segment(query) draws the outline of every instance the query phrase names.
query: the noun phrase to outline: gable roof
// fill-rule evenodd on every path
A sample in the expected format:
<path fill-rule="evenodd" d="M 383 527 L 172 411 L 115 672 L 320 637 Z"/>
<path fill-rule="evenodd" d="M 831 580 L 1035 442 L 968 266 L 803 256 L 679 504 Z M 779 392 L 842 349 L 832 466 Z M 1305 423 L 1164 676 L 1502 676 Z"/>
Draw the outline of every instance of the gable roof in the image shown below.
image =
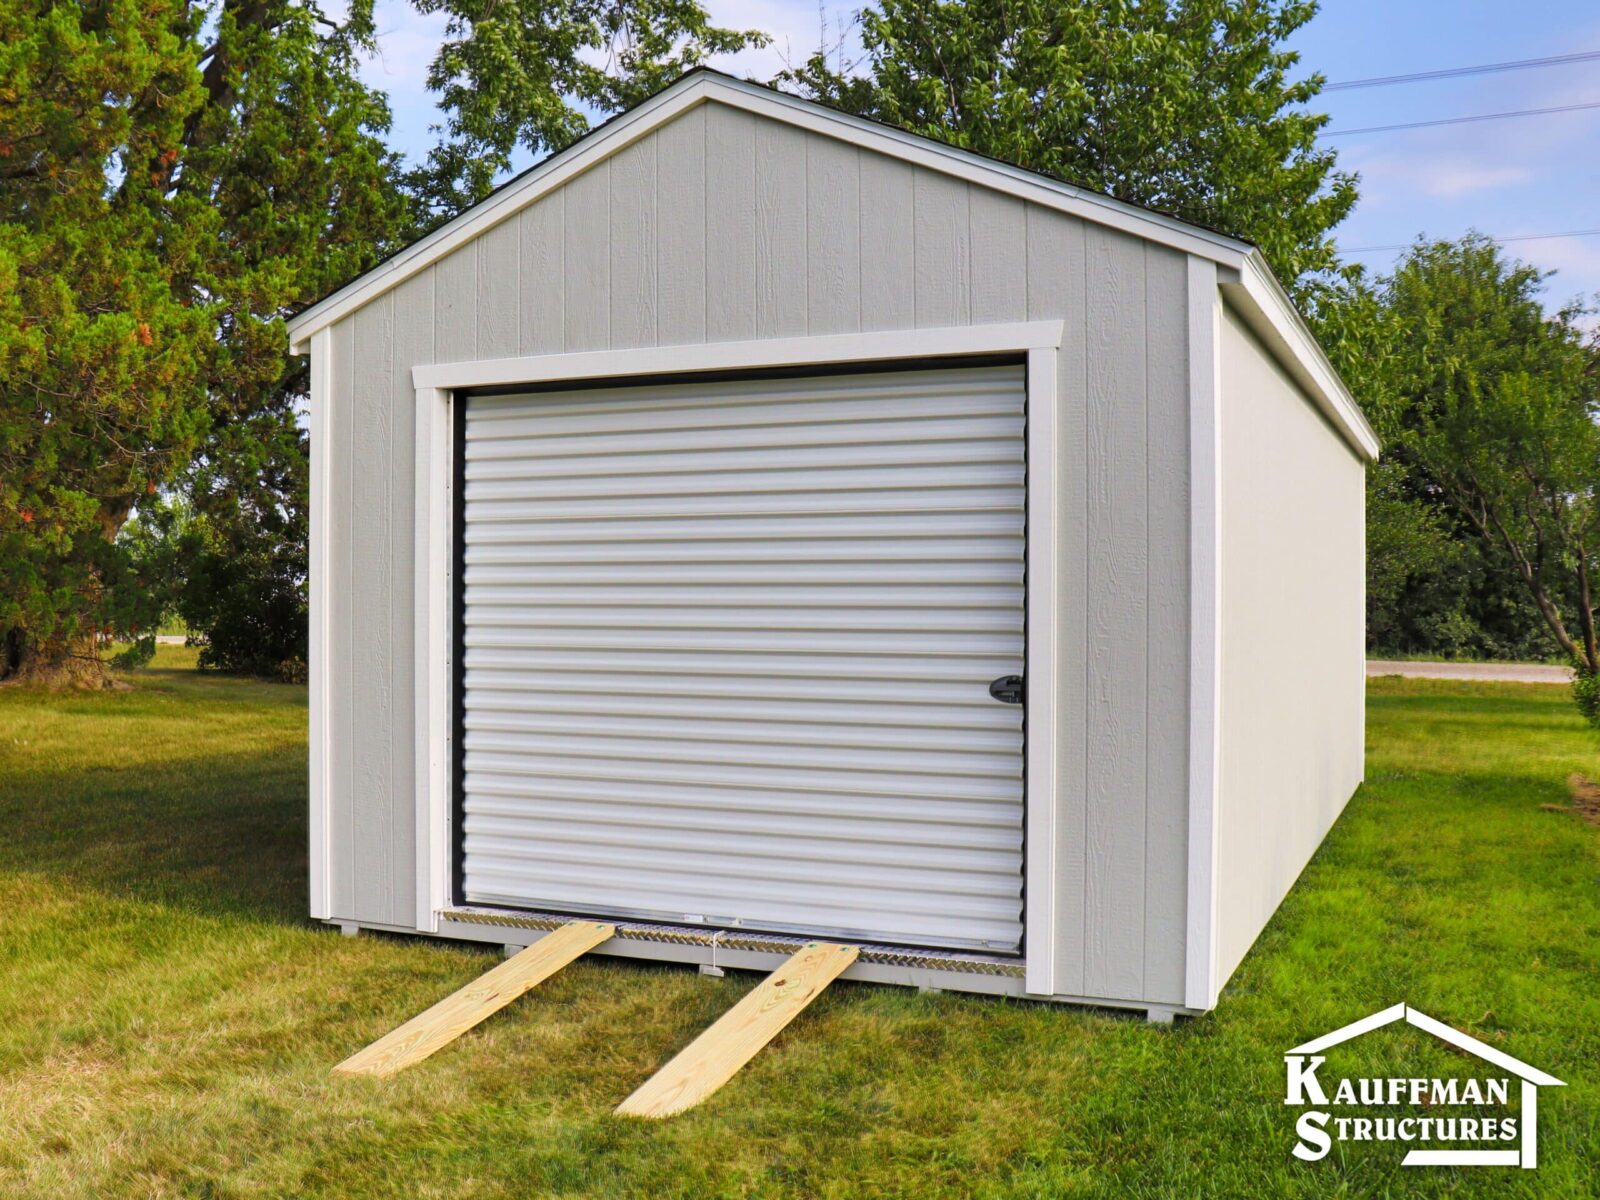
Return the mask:
<path fill-rule="evenodd" d="M 1533 1084 L 1544 1086 L 1565 1086 L 1562 1081 L 1447 1025 L 1403 1003 L 1398 1003 L 1287 1051 L 1286 1055 L 1313 1055 L 1382 1027 L 1402 1020 L 1503 1069 Z"/>
<path fill-rule="evenodd" d="M 289 320 L 290 352 L 304 353 L 313 334 L 335 323 L 547 194 L 697 105 L 716 102 L 824 135 L 1142 238 L 1216 263 L 1222 287 L 1273 353 L 1360 455 L 1376 459 L 1378 442 L 1357 405 L 1268 268 L 1260 252 L 1247 242 L 1011 165 L 700 66 L 649 99 L 601 124 L 568 148 L 539 162 L 436 230 L 398 252 Z"/>

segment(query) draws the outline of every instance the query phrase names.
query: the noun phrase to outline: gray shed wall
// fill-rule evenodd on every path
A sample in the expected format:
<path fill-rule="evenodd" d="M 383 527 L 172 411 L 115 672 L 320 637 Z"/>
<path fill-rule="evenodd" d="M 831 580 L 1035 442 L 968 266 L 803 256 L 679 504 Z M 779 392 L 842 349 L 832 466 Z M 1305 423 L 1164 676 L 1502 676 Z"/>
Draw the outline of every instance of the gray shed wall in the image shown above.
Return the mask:
<path fill-rule="evenodd" d="M 1186 255 L 763 117 L 710 102 L 661 127 L 341 321 L 332 335 L 330 563 L 331 876 L 334 919 L 412 927 L 415 913 L 413 719 L 413 366 L 424 363 L 584 350 L 1036 319 L 1064 319 L 1067 331 L 1060 357 L 1059 674 L 1057 994 L 1180 1004 L 1183 998 L 1186 871 L 1188 638 L 1188 397 Z"/>

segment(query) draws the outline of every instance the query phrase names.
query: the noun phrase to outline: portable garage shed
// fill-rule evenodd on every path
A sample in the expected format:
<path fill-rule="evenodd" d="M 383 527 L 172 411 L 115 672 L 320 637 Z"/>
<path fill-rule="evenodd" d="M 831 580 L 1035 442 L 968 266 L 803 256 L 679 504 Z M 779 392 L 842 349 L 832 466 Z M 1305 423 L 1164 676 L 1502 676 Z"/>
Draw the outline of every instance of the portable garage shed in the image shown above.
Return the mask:
<path fill-rule="evenodd" d="M 524 944 L 577 914 L 622 921 L 603 953 L 770 968 L 808 936 L 862 945 L 848 977 L 1142 1008 L 1158 1017 L 1208 1008 L 1363 776 L 1363 466 L 1378 450 L 1372 432 L 1253 247 L 1228 237 L 710 71 L 695 71 L 292 320 L 292 348 L 312 355 L 311 915 L 345 926 Z"/>

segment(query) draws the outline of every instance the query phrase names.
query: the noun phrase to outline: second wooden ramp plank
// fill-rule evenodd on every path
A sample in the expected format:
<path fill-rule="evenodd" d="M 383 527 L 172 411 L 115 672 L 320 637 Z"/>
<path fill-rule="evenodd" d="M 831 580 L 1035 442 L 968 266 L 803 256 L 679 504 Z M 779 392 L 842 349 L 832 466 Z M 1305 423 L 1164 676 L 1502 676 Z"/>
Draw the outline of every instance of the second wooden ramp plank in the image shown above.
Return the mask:
<path fill-rule="evenodd" d="M 335 1067 L 332 1074 L 387 1077 L 424 1059 L 516 999 L 613 935 L 613 925 L 591 922 L 572 922 L 556 929 Z"/>
<path fill-rule="evenodd" d="M 859 947 L 821 942 L 807 944 L 757 986 L 616 1108 L 617 1114 L 649 1118 L 665 1118 L 693 1107 L 726 1083 L 857 958 Z"/>

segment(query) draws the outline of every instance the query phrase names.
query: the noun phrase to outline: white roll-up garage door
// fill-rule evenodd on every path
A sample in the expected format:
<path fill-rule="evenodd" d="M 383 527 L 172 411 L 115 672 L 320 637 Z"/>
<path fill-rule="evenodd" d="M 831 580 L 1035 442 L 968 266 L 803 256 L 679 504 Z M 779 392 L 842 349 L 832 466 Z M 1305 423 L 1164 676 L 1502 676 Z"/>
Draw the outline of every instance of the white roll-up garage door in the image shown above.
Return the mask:
<path fill-rule="evenodd" d="M 1022 933 L 1023 707 L 990 697 L 990 681 L 1024 671 L 1024 375 L 1020 365 L 623 387 L 469 399 L 465 422 L 463 865 L 459 896 L 470 903 L 956 948 L 1017 949 Z"/>

